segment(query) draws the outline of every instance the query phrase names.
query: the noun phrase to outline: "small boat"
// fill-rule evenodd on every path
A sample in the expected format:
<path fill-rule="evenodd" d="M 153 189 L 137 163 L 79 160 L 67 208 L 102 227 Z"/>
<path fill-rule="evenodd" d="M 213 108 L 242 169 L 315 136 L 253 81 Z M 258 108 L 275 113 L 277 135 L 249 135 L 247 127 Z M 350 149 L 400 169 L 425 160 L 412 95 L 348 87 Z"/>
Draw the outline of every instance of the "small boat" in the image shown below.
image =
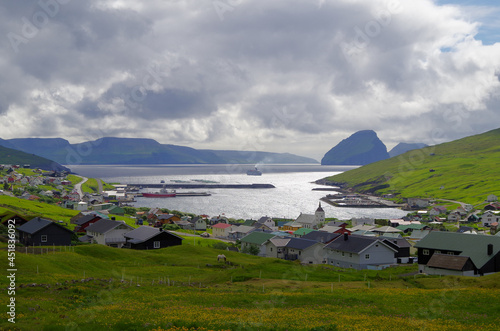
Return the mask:
<path fill-rule="evenodd" d="M 177 194 L 175 190 L 173 190 L 169 191 L 164 188 L 163 188 L 158 192 L 142 193 L 143 198 L 144 197 L 151 198 L 161 198 L 176 197 Z"/>
<path fill-rule="evenodd" d="M 261 176 L 262 174 L 262 172 L 255 167 L 255 169 L 251 170 L 249 170 L 247 171 L 247 175 L 257 176 Z"/>
<path fill-rule="evenodd" d="M 161 180 L 160 183 L 165 183 L 165 181 L 163 180 Z"/>

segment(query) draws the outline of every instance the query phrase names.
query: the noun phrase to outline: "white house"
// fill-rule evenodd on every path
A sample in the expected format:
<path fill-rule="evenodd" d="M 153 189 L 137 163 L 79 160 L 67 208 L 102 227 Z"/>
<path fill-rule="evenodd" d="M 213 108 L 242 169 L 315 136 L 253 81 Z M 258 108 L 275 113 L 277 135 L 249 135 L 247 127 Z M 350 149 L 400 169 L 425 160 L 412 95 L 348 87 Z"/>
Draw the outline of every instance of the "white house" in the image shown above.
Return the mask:
<path fill-rule="evenodd" d="M 121 248 L 126 242 L 124 235 L 125 234 L 135 229 L 124 222 L 106 219 L 102 219 L 88 226 L 86 229 L 87 236 L 91 238 L 91 242 L 108 246 Z"/>
<path fill-rule="evenodd" d="M 375 220 L 371 218 L 352 218 L 352 226 L 354 227 L 358 225 L 375 225 Z"/>
<path fill-rule="evenodd" d="M 226 223 L 217 223 L 212 226 L 212 231 L 214 237 L 222 238 L 226 238 L 228 237 L 231 230 L 231 225 Z"/>
<path fill-rule="evenodd" d="M 325 246 L 326 256 L 327 263 L 334 266 L 346 268 L 363 269 L 381 269 L 395 263 L 396 261 L 395 255 L 398 251 L 377 238 L 344 234 Z"/>
<path fill-rule="evenodd" d="M 492 194 L 490 194 L 489 196 L 488 194 L 487 201 L 490 202 L 494 202 L 498 201 L 498 197 L 496 195 Z"/>
<path fill-rule="evenodd" d="M 482 226 L 485 227 L 489 227 L 492 223 L 500 221 L 500 214 L 497 212 L 491 211 L 489 210 L 484 213 L 483 214 L 481 218 Z"/>

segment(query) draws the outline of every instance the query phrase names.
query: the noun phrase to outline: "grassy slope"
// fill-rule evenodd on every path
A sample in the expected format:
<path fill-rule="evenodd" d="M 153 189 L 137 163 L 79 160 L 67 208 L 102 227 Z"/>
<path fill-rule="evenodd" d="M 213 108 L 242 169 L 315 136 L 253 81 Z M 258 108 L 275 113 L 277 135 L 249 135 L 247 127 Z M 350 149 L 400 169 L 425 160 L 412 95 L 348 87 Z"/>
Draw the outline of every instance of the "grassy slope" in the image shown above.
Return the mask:
<path fill-rule="evenodd" d="M 177 330 L 203 327 L 211 329 L 309 330 L 316 327 L 322 330 L 370 329 L 377 330 L 425 329 L 430 330 L 494 330 L 500 321 L 494 303 L 500 293 L 500 274 L 480 278 L 438 277 L 397 277 L 402 273 L 415 270 L 415 266 L 387 269 L 383 271 L 357 271 L 331 268 L 326 266 L 302 266 L 296 263 L 229 252 L 223 252 L 235 266 L 227 266 L 215 260 L 219 250 L 191 245 L 187 239 L 183 245 L 155 251 L 137 251 L 115 249 L 97 245 L 76 246 L 72 252 L 50 248 L 48 254 L 35 255 L 18 252 L 16 256 L 17 284 L 39 284 L 33 287 L 19 286 L 16 293 L 17 324 L 9 326 L 4 318 L 0 322 L 0 328 L 61 330 L 68 329 L 95 330 L 99 329 L 130 330 L 134 329 Z M 4 276 L 0 281 L 0 287 L 7 287 L 7 280 Z"/>
<path fill-rule="evenodd" d="M 377 194 L 394 193 L 399 194 L 403 197 L 428 197 L 450 199 L 476 204 L 483 202 L 489 194 L 500 195 L 500 188 L 498 184 L 500 177 L 498 170 L 500 163 L 500 128 L 485 133 L 442 144 L 408 152 L 393 158 L 370 164 L 329 178 L 332 182 L 347 183 L 347 187 L 353 188 L 360 192 L 373 192 Z M 434 172 L 428 171 L 434 168 Z"/>
<path fill-rule="evenodd" d="M 0 213 L 4 211 L 12 211 L 28 217 L 39 217 L 48 218 L 54 220 L 62 220 L 69 223 L 69 219 L 79 213 L 79 211 L 64 208 L 48 204 L 42 202 L 32 201 L 17 198 L 3 195 L 0 195 Z"/>

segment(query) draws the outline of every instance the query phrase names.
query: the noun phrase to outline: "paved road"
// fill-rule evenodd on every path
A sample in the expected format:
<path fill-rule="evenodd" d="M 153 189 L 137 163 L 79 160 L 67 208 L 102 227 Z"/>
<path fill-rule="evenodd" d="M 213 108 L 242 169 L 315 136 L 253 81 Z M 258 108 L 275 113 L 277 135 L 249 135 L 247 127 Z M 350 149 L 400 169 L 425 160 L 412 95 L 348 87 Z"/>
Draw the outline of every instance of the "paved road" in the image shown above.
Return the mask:
<path fill-rule="evenodd" d="M 83 192 L 81 188 L 81 186 L 89 179 L 87 178 L 82 176 L 76 175 L 76 176 L 81 178 L 83 180 L 77 184 L 75 184 L 74 189 L 80 196 L 81 197 L 83 197 Z"/>
<path fill-rule="evenodd" d="M 103 192 L 103 187 L 102 180 L 98 178 L 96 180 L 98 185 L 98 189 L 97 193 L 100 194 Z"/>

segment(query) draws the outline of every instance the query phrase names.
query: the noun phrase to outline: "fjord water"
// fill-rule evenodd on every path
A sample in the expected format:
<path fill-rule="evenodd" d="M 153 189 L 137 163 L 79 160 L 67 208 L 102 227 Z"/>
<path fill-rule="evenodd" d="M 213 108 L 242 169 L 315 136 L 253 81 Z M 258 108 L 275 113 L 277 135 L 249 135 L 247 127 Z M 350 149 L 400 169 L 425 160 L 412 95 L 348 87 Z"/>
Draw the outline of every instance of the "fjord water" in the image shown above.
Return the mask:
<path fill-rule="evenodd" d="M 323 166 L 314 164 L 288 165 L 259 165 L 258 168 L 263 172 L 263 176 L 248 176 L 245 171 L 255 168 L 252 165 L 232 165 L 74 165 L 70 166 L 73 172 L 86 177 L 99 178 L 109 183 L 134 184 L 159 184 L 162 180 L 167 184 L 172 184 L 178 181 L 194 183 L 207 182 L 213 182 L 223 184 L 251 184 L 256 183 L 273 184 L 276 188 L 268 189 L 181 189 L 177 192 L 208 192 L 212 196 L 194 197 L 154 198 L 136 198 L 137 201 L 129 204 L 138 207 L 157 207 L 197 214 L 206 214 L 210 216 L 224 215 L 228 217 L 238 219 L 259 218 L 263 216 L 291 218 L 296 218 L 301 213 L 313 214 L 318 206 L 319 199 L 332 192 L 320 191 L 312 191 L 313 188 L 326 187 L 312 183 L 316 180 L 355 168 L 351 166 Z M 387 208 L 340 208 L 321 203 L 327 218 L 350 219 L 354 217 L 396 218 L 403 217 L 407 213 L 399 209 Z M 154 191 L 154 189 L 145 189 L 145 191 Z"/>

